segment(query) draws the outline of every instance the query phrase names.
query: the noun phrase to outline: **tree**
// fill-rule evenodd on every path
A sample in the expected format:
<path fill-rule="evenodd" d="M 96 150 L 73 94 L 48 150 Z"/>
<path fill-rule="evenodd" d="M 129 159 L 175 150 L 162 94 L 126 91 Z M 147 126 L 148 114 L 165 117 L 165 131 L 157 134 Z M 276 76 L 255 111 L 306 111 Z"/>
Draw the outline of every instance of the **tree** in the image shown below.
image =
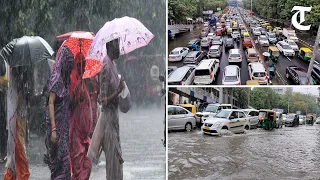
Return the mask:
<path fill-rule="evenodd" d="M 239 104 L 240 107 L 243 108 L 247 108 L 248 106 L 248 96 L 249 88 L 233 88 L 234 93 L 234 97 L 238 100 Z"/>

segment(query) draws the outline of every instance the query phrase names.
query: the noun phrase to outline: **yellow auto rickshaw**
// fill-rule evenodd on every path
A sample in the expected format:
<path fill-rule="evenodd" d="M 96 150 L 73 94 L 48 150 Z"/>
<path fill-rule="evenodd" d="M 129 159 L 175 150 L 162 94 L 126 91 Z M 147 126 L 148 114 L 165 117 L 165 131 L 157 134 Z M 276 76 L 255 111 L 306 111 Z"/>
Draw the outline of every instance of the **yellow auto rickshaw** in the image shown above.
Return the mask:
<path fill-rule="evenodd" d="M 227 31 L 227 35 L 231 35 L 233 30 L 231 29 L 233 28 L 228 28 Z"/>
<path fill-rule="evenodd" d="M 313 53 L 311 49 L 306 47 L 302 47 L 304 48 L 300 48 L 299 52 L 297 54 L 298 57 L 305 61 L 308 61 L 309 62 L 312 56 L 312 52 Z"/>
<path fill-rule="evenodd" d="M 244 40 L 246 38 L 250 38 L 250 36 L 248 32 L 244 32 L 243 35 Z"/>
<path fill-rule="evenodd" d="M 180 104 L 178 105 L 188 110 L 194 114 L 196 114 L 197 110 L 196 106 L 191 104 Z"/>
<path fill-rule="evenodd" d="M 260 81 L 254 80 L 248 80 L 247 82 L 246 80 L 246 85 L 257 86 L 255 85 L 260 85 L 259 82 Z"/>
<path fill-rule="evenodd" d="M 261 25 L 265 28 L 268 26 L 270 26 L 270 24 L 266 22 Z"/>
<path fill-rule="evenodd" d="M 267 31 L 273 30 L 272 29 L 272 25 L 271 27 L 270 25 L 266 27 Z"/>
<path fill-rule="evenodd" d="M 276 63 L 279 57 L 280 53 L 277 47 L 275 46 L 269 46 L 268 51 L 270 53 L 269 60 L 270 60 Z"/>
<path fill-rule="evenodd" d="M 316 115 L 313 113 L 309 113 L 308 115 L 307 113 L 306 124 L 308 124 L 313 125 L 316 119 Z"/>
<path fill-rule="evenodd" d="M 261 109 L 259 110 L 258 121 L 258 127 L 261 128 L 265 129 L 266 130 L 270 130 L 274 128 L 276 128 L 276 112 L 272 110 L 266 109 Z"/>

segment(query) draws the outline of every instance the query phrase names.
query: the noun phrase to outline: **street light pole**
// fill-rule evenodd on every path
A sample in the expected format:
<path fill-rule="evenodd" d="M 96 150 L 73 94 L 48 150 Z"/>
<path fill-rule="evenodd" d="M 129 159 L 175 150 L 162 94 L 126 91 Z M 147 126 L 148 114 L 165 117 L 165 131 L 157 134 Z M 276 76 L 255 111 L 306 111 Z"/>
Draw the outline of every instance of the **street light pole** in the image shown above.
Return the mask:
<path fill-rule="evenodd" d="M 314 60 L 315 62 L 316 53 L 319 49 L 320 37 L 320 26 L 319 26 L 316 39 L 315 42 L 315 44 L 313 48 L 313 55 L 310 61 L 310 62 L 307 74 L 307 79 L 310 84 L 311 77 L 311 73 L 313 68 Z"/>

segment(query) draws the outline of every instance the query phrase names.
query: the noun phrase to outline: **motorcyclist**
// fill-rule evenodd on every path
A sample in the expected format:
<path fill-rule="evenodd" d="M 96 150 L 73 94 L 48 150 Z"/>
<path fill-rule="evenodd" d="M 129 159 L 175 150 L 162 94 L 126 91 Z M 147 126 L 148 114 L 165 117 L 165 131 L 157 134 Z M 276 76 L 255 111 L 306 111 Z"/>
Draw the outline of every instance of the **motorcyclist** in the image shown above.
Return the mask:
<path fill-rule="evenodd" d="M 193 43 L 192 45 L 192 49 L 195 51 L 198 51 L 198 46 L 197 45 Z"/>

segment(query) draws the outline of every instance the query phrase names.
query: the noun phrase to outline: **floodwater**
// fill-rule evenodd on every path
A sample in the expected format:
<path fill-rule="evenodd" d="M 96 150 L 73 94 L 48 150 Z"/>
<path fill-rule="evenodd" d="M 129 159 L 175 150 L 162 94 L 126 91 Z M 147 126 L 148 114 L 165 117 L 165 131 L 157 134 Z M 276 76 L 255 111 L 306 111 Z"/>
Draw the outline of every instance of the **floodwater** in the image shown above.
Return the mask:
<path fill-rule="evenodd" d="M 163 102 L 161 108 L 155 105 L 151 105 L 146 108 L 137 108 L 133 107 L 127 114 L 119 113 L 120 118 L 120 137 L 124 162 L 123 168 L 124 174 L 124 179 L 157 179 L 161 180 L 165 179 L 165 175 L 166 155 L 165 148 L 162 144 L 164 126 L 163 122 L 164 114 L 164 107 Z M 29 143 L 27 146 L 27 153 L 30 170 L 30 179 L 37 180 L 50 179 L 50 172 L 48 166 L 43 161 L 43 155 L 45 151 L 44 138 L 32 134 Z M 100 159 L 99 165 L 93 165 L 90 180 L 98 180 L 105 179 L 106 170 L 105 169 L 105 160 L 104 153 L 102 153 Z M 3 179 L 3 174 L 5 170 L 4 163 L 0 164 L 0 179 Z"/>
<path fill-rule="evenodd" d="M 204 135 L 199 129 L 192 132 L 175 132 L 169 133 L 168 158 L 168 164 L 169 172 L 168 176 L 170 180 L 180 179 L 197 180 L 227 180 L 231 179 L 236 180 L 244 179 L 248 180 L 253 179 L 263 179 L 272 180 L 279 179 L 284 180 L 319 179 L 320 175 L 320 125 L 312 126 L 301 125 L 298 127 L 284 127 L 280 129 L 275 129 L 271 131 L 267 131 L 260 129 L 249 130 L 242 134 L 229 134 L 219 137 Z"/>

